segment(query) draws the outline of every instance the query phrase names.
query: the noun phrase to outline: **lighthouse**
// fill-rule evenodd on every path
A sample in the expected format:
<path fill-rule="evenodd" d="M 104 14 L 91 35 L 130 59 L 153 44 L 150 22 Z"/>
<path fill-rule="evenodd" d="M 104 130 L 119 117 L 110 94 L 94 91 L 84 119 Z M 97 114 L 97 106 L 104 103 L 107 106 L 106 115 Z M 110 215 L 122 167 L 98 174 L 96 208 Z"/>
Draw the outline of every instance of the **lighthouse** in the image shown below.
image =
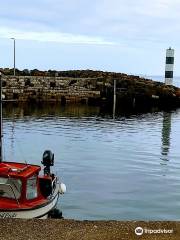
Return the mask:
<path fill-rule="evenodd" d="M 170 48 L 166 50 L 166 59 L 165 74 L 165 84 L 168 85 L 172 85 L 173 83 L 173 76 L 174 60 L 174 48 L 173 50 L 170 46 Z"/>

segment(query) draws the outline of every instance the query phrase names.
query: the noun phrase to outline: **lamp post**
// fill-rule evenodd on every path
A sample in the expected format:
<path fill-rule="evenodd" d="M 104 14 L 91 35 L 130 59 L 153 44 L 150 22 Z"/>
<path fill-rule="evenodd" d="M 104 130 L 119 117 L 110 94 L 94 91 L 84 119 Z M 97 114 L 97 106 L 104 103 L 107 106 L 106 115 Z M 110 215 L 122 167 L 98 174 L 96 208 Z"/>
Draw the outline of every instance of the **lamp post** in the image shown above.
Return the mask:
<path fill-rule="evenodd" d="M 16 59 L 15 52 L 16 54 L 15 49 L 15 38 L 10 38 L 13 40 L 14 44 L 14 77 L 16 75 L 15 68 L 15 61 Z"/>

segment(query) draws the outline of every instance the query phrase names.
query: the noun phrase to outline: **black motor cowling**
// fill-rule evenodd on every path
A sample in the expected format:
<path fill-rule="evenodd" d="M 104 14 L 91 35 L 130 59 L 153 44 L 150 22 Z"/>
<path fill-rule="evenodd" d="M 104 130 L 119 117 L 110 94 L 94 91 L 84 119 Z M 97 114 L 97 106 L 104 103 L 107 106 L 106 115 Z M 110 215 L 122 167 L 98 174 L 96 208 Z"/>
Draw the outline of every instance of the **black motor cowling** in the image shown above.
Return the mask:
<path fill-rule="evenodd" d="M 50 175 L 50 167 L 54 165 L 54 154 L 49 150 L 45 150 L 43 154 L 43 158 L 41 163 L 44 165 L 44 174 L 46 175 Z"/>

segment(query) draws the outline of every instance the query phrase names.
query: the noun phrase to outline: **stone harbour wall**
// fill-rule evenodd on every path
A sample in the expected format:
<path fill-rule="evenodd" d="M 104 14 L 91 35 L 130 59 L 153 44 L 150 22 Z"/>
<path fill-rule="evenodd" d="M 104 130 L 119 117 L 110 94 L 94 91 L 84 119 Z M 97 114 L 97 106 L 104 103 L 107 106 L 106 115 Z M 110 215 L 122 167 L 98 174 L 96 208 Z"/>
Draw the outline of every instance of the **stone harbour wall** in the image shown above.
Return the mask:
<path fill-rule="evenodd" d="M 67 102 L 73 103 L 77 103 L 81 102 L 86 103 L 92 99 L 97 100 L 100 96 L 100 91 L 96 91 L 96 83 L 97 85 L 96 79 L 90 78 L 78 78 L 52 77 L 47 77 L 25 76 L 7 76 L 3 75 L 2 78 L 3 94 L 6 100 L 10 100 L 22 102 L 30 101 L 39 102 L 49 101 L 56 102 L 69 103 Z"/>
<path fill-rule="evenodd" d="M 6 101 L 27 102 L 59 102 L 63 105 L 67 103 L 83 103 L 93 105 L 99 105 L 108 108 L 112 108 L 114 89 L 114 79 L 116 79 L 116 96 L 117 94 L 116 106 L 121 108 L 123 107 L 126 109 L 138 107 L 148 108 L 152 106 L 165 107 L 171 108 L 180 106 L 180 92 L 179 88 L 172 86 L 167 86 L 162 83 L 148 79 L 140 78 L 136 76 L 126 75 L 121 74 L 121 76 L 108 76 L 84 77 L 73 76 L 63 77 L 58 76 L 54 77 L 44 76 L 15 76 L 3 75 L 2 77 L 3 93 Z"/>

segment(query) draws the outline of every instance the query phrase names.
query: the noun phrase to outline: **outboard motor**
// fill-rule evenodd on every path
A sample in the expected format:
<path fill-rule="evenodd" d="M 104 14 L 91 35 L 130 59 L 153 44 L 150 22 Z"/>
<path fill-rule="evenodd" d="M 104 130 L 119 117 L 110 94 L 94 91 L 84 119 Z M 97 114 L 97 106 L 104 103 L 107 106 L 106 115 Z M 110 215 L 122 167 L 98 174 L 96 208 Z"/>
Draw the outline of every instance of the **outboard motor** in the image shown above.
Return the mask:
<path fill-rule="evenodd" d="M 43 158 L 41 163 L 44 165 L 44 175 L 49 175 L 51 174 L 50 169 L 50 167 L 54 165 L 54 154 L 49 150 L 45 150 L 43 154 Z"/>

